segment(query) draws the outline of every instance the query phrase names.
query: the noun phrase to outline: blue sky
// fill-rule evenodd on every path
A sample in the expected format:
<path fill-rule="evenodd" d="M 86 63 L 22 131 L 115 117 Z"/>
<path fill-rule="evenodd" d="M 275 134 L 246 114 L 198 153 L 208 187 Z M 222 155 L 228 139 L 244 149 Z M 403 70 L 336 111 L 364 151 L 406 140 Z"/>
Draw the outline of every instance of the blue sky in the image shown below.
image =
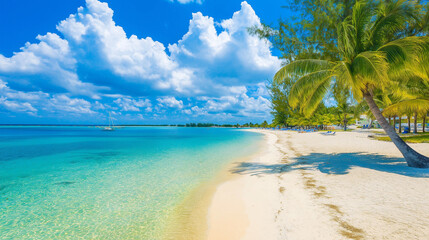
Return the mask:
<path fill-rule="evenodd" d="M 57 1 L 51 0 L 30 1 L 26 0 L 8 1 L 0 0 L 0 81 L 0 123 L 83 123 L 98 124 L 106 122 L 106 114 L 111 111 L 117 123 L 130 124 L 153 124 L 199 122 L 231 123 L 258 122 L 271 118 L 269 98 L 265 86 L 266 81 L 271 78 L 281 63 L 268 42 L 249 35 L 246 29 L 261 22 L 275 23 L 278 18 L 287 18 L 291 13 L 281 8 L 284 1 L 278 0 L 269 1 L 201 0 L 176 0 L 130 1 L 110 0 L 106 1 L 90 0 Z"/>

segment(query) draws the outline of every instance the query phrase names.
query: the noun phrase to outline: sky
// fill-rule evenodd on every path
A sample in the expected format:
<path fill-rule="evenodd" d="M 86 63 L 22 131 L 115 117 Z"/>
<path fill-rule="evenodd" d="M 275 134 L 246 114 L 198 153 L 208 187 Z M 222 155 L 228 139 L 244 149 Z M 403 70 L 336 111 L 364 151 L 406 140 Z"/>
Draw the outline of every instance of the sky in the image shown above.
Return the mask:
<path fill-rule="evenodd" d="M 208 0 L 156 0 L 150 1 L 128 0 L 69 0 L 65 1 L 49 0 L 18 0 L 12 1 L 0 0 L 0 81 L 0 124 L 106 124 L 109 111 L 117 124 L 179 124 L 193 122 L 231 123 L 260 122 L 271 119 L 269 95 L 265 86 L 282 64 L 269 41 L 250 35 L 247 30 L 250 26 L 259 26 L 261 22 L 273 24 L 280 18 L 286 18 L 293 14 L 282 8 L 283 0 L 262 1 Z"/>

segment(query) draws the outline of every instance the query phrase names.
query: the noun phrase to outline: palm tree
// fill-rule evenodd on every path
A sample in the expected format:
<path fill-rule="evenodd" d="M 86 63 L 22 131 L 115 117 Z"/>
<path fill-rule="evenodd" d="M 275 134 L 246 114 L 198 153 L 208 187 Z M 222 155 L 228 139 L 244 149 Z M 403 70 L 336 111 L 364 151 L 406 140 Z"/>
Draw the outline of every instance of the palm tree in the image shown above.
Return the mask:
<path fill-rule="evenodd" d="M 408 123 L 410 126 L 410 121 L 409 116 L 414 114 L 414 132 L 417 132 L 417 119 L 420 115 L 425 123 L 425 117 L 429 110 L 429 81 L 425 81 L 425 77 L 412 76 L 412 77 L 403 80 L 399 86 L 399 87 L 403 89 L 407 89 L 407 92 L 402 92 L 403 98 L 401 99 L 396 99 L 396 101 L 385 108 L 384 107 L 383 113 L 385 116 L 395 114 L 401 115 L 406 114 L 408 115 Z"/>
<path fill-rule="evenodd" d="M 429 167 L 429 158 L 418 153 L 410 147 L 401 139 L 392 126 L 388 123 L 374 100 L 374 92 L 379 91 L 401 92 L 399 88 L 391 87 L 397 85 L 396 80 L 402 77 L 416 75 L 428 82 L 429 68 L 423 58 L 429 57 L 429 37 L 418 36 L 402 37 L 408 26 L 413 25 L 421 21 L 422 12 L 415 1 L 398 0 L 376 5 L 368 1 L 358 1 L 353 8 L 352 15 L 346 18 L 338 27 L 338 49 L 339 61 L 332 61 L 312 59 L 294 61 L 281 68 L 275 75 L 275 81 L 280 82 L 287 78 L 296 78 L 289 95 L 289 103 L 292 107 L 299 108 L 302 113 L 309 115 L 314 112 L 323 98 L 334 84 L 341 84 L 348 87 L 354 98 L 360 103 L 364 99 L 378 122 L 405 158 L 408 166 L 423 168 Z"/>
<path fill-rule="evenodd" d="M 415 120 L 414 124 L 416 128 L 416 120 L 419 115 L 423 118 L 423 127 L 425 123 L 425 118 L 427 114 L 429 111 L 429 99 L 419 98 L 416 99 L 414 99 L 404 100 L 399 102 L 391 105 L 383 110 L 383 114 L 385 115 L 389 115 L 396 114 L 400 115 L 404 113 L 411 113 L 409 112 L 415 113 L 414 120 Z M 423 128 L 423 133 L 424 131 L 424 126 Z"/>
<path fill-rule="evenodd" d="M 347 129 L 347 125 L 350 119 L 351 119 L 350 115 L 355 111 L 354 107 L 350 101 L 350 92 L 346 86 L 339 85 L 335 85 L 334 87 L 333 94 L 335 101 L 336 99 L 337 105 L 335 111 L 338 116 L 339 123 L 344 126 L 343 127 L 344 131 L 348 130 Z"/>
<path fill-rule="evenodd" d="M 385 92 L 381 91 L 373 91 L 373 98 L 378 107 L 383 108 L 392 104 L 392 102 L 397 102 L 399 101 L 398 97 L 394 96 L 391 94 L 386 94 Z M 354 114 L 356 118 L 362 113 L 364 113 L 370 121 L 368 128 L 368 129 L 372 128 L 373 123 L 376 119 L 375 117 L 369 108 L 368 104 L 365 102 L 361 102 L 356 106 Z M 395 115 L 393 115 L 389 113 L 390 114 L 385 114 L 383 115 L 389 117 L 394 117 L 394 123 L 395 121 Z M 395 129 L 395 122 L 393 126 Z"/>
<path fill-rule="evenodd" d="M 426 118 L 429 112 L 429 111 L 425 113 L 422 115 L 423 120 L 422 121 L 422 132 L 425 133 L 426 123 Z"/>

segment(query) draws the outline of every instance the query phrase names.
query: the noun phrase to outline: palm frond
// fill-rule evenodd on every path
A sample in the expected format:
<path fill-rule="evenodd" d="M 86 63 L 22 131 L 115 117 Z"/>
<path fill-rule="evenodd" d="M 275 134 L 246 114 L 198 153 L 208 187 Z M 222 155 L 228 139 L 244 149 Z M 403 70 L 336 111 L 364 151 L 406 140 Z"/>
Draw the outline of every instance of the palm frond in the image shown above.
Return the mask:
<path fill-rule="evenodd" d="M 329 90 L 330 89 L 331 77 L 326 77 L 328 78 L 325 78 L 312 88 L 311 93 L 307 94 L 306 97 L 301 105 L 301 112 L 307 117 L 309 117 L 317 108 L 322 100 Z"/>
<path fill-rule="evenodd" d="M 313 72 L 309 74 L 305 75 L 297 80 L 294 85 L 293 85 L 289 94 L 289 104 L 294 108 L 298 106 L 301 101 L 305 98 L 309 98 L 313 95 L 316 88 L 327 80 L 331 79 L 333 76 L 333 72 L 330 68 L 326 70 L 321 70 Z"/>
<path fill-rule="evenodd" d="M 355 100 L 359 102 L 362 98 L 362 90 L 365 86 L 362 81 L 360 81 L 355 77 L 353 72 L 351 68 L 353 66 L 347 62 L 343 61 L 339 61 L 333 69 L 336 80 L 337 81 L 341 84 L 348 87 L 351 91 Z"/>
<path fill-rule="evenodd" d="M 404 97 L 412 99 L 413 98 L 419 98 L 427 96 L 429 96 L 429 82 L 426 81 L 418 76 L 412 75 L 414 73 L 409 73 L 411 77 L 405 78 L 406 77 L 401 78 L 401 81 L 396 81 L 395 84 L 397 84 L 397 88 L 399 89 L 403 89 L 401 92 Z"/>
<path fill-rule="evenodd" d="M 367 36 L 367 32 L 370 27 L 372 21 L 371 21 L 375 13 L 375 8 L 374 4 L 369 1 L 357 1 L 353 8 L 353 12 L 351 18 L 351 23 L 355 29 L 355 33 L 354 37 L 356 42 L 356 52 L 360 52 L 364 49 L 367 44 L 368 40 Z"/>
<path fill-rule="evenodd" d="M 337 29 L 338 41 L 338 49 L 341 55 L 344 59 L 348 60 L 352 59 L 355 54 L 357 41 L 356 40 L 356 30 L 352 24 L 351 20 L 348 18 L 339 25 Z"/>
<path fill-rule="evenodd" d="M 390 1 L 386 3 L 382 3 L 377 9 L 377 16 L 373 26 L 369 32 L 369 36 L 370 44 L 373 51 L 388 41 L 390 41 L 395 38 L 398 33 L 404 31 L 406 27 L 415 22 L 419 20 L 419 12 L 416 6 L 418 2 L 411 0 L 400 0 L 396 1 Z"/>
<path fill-rule="evenodd" d="M 385 88 L 389 81 L 388 73 L 389 65 L 387 61 L 387 57 L 385 53 L 378 51 L 366 51 L 368 52 L 363 52 L 357 55 L 352 64 L 353 73 L 355 74 L 359 81 L 361 81 L 360 85 L 364 85 L 368 88 L 372 86 L 376 88 L 383 89 Z"/>
<path fill-rule="evenodd" d="M 297 78 L 306 75 L 310 73 L 328 69 L 332 66 L 332 62 L 327 61 L 325 60 L 310 59 L 306 60 L 298 60 L 294 61 L 287 65 L 283 67 L 275 74 L 274 79 L 275 83 L 280 83 L 284 81 L 285 79 L 290 78 Z"/>
<path fill-rule="evenodd" d="M 387 115 L 388 116 L 392 116 L 396 115 L 400 116 L 405 114 L 409 114 L 418 113 L 419 115 L 423 115 L 428 113 L 429 111 L 429 99 L 413 99 L 409 100 L 405 100 L 391 105 L 383 110 L 383 113 Z"/>
<path fill-rule="evenodd" d="M 421 78 L 425 80 L 429 83 L 429 36 L 424 36 L 426 37 L 420 37 L 420 45 L 419 45 L 421 52 L 420 50 L 417 54 L 417 61 L 416 63 L 418 67 L 416 70 Z"/>
<path fill-rule="evenodd" d="M 429 37 L 409 37 L 394 41 L 393 41 L 382 46 L 377 50 L 385 53 L 390 66 L 389 73 L 393 78 L 418 76 L 423 79 L 427 79 L 429 83 L 429 56 Z"/>

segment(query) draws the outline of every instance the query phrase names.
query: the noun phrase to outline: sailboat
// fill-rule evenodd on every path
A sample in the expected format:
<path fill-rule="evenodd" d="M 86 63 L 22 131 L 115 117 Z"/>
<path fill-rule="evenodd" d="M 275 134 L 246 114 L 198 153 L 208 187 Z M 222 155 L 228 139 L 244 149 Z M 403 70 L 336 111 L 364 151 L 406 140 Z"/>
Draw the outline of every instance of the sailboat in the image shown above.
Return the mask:
<path fill-rule="evenodd" d="M 109 126 L 104 127 L 103 130 L 104 131 L 114 131 L 115 129 L 113 122 L 113 120 L 111 116 L 111 114 L 109 111 Z"/>

